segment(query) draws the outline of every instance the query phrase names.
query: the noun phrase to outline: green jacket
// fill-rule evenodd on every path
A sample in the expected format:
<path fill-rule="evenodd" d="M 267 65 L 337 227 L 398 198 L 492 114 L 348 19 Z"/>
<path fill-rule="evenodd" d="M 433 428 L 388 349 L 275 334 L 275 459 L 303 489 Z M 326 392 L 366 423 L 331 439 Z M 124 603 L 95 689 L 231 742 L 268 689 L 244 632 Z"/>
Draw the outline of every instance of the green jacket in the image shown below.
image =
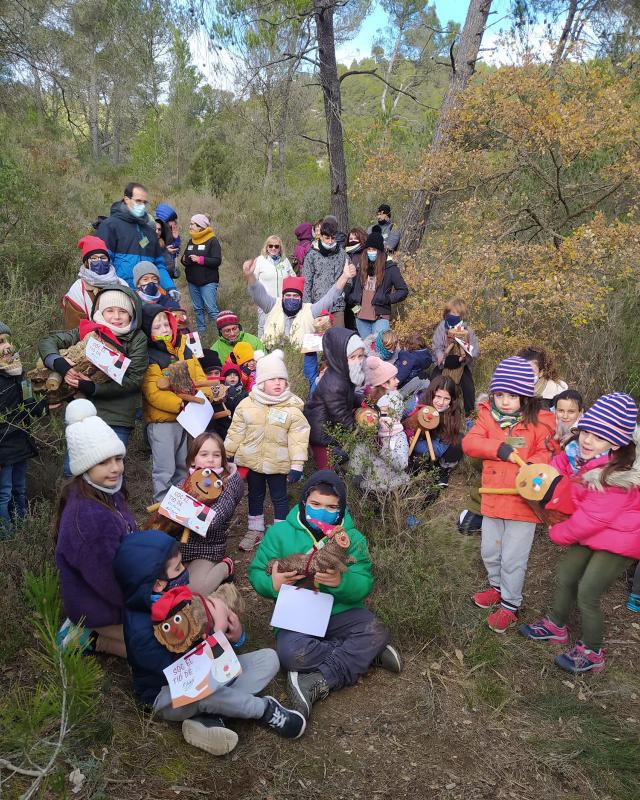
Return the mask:
<path fill-rule="evenodd" d="M 217 353 L 223 365 L 233 350 L 234 346 L 239 342 L 245 342 L 251 345 L 254 350 L 260 350 L 266 353 L 266 349 L 263 343 L 254 335 L 244 331 L 241 331 L 236 342 L 229 342 L 221 336 L 211 345 L 211 349 Z"/>
<path fill-rule="evenodd" d="M 137 294 L 130 287 L 118 286 L 117 289 L 128 295 L 134 304 L 135 314 L 135 328 L 129 333 L 117 337 L 122 345 L 119 349 L 132 361 L 123 377 L 122 386 L 110 379 L 103 383 L 95 384 L 95 393 L 89 398 L 96 407 L 98 415 L 109 425 L 133 427 L 137 410 L 141 405 L 141 396 L 140 389 L 148 363 L 147 338 L 141 329 L 142 317 L 142 304 Z M 76 344 L 80 338 L 79 329 L 66 331 L 53 332 L 38 342 L 38 349 L 43 362 L 51 355 L 58 356 L 60 350 Z M 103 290 L 96 295 L 95 309 L 98 304 L 97 299 Z M 109 287 L 105 290 L 112 290 L 117 287 Z M 117 347 L 111 340 L 110 345 Z"/>
<path fill-rule="evenodd" d="M 312 534 L 302 523 L 299 518 L 299 510 L 296 505 L 289 513 L 286 520 L 271 525 L 266 532 L 248 569 L 248 577 L 254 589 L 262 596 L 276 600 L 277 594 L 273 588 L 271 575 L 267 574 L 265 570 L 267 563 L 272 559 L 282 558 L 292 554 L 309 552 L 316 541 Z M 332 594 L 334 599 L 331 615 L 364 606 L 364 601 L 373 588 L 372 567 L 366 539 L 355 527 L 352 519 L 347 510 L 343 525 L 350 539 L 348 554 L 356 559 L 355 563 L 349 564 L 339 586 L 334 588 L 320 585 L 320 591 Z"/>

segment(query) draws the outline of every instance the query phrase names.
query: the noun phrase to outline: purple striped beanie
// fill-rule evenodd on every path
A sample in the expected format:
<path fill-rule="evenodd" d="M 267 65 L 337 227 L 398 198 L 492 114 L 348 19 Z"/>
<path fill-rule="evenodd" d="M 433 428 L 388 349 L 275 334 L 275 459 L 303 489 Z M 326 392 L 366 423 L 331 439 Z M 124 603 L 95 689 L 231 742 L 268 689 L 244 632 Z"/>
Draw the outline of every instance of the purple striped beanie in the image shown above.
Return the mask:
<path fill-rule="evenodd" d="M 580 430 L 588 431 L 605 440 L 621 446 L 629 444 L 633 439 L 633 435 L 637 422 L 638 408 L 632 397 L 624 393 L 613 393 L 599 397 L 579 421 L 576 427 Z"/>
<path fill-rule="evenodd" d="M 535 375 L 529 361 L 520 357 L 514 356 L 504 360 L 497 365 L 492 377 L 489 390 L 490 394 L 497 392 L 504 392 L 515 395 L 529 397 L 534 397 Z"/>

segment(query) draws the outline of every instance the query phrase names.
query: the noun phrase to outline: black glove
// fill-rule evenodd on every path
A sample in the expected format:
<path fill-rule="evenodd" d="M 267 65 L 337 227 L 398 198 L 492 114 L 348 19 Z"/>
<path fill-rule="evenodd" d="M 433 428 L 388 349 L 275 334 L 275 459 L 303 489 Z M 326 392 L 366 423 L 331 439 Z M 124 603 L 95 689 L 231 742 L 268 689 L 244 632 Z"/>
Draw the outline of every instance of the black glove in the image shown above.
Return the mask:
<path fill-rule="evenodd" d="M 87 397 L 91 397 L 95 392 L 96 387 L 94 382 L 87 380 L 80 380 L 78 383 L 78 387 L 79 391 Z"/>
<path fill-rule="evenodd" d="M 500 459 L 504 461 L 508 461 L 510 455 L 514 452 L 514 448 L 510 445 L 505 443 L 501 443 L 497 451 L 497 454 Z"/>
<path fill-rule="evenodd" d="M 64 357 L 58 356 L 53 363 L 53 370 L 59 374 L 64 377 L 67 372 L 73 367 Z"/>
<path fill-rule="evenodd" d="M 460 367 L 462 362 L 460 362 L 459 357 L 455 355 L 446 355 L 443 365 L 444 368 L 450 369 L 454 369 Z"/>
<path fill-rule="evenodd" d="M 554 478 L 545 494 L 540 500 L 540 504 L 544 507 L 549 503 L 552 498 L 556 488 L 558 484 L 562 479 L 562 475 L 560 475 Z"/>

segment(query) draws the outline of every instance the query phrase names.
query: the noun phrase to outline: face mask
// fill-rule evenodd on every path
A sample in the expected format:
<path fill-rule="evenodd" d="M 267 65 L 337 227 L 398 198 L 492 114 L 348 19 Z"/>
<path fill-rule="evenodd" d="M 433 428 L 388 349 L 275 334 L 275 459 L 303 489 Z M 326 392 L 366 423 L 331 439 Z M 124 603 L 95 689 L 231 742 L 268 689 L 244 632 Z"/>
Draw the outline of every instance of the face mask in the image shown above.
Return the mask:
<path fill-rule="evenodd" d="M 308 523 L 314 528 L 320 531 L 326 535 L 336 524 L 339 516 L 338 510 L 334 512 L 323 508 L 314 508 L 307 504 L 305 506 L 305 515 Z"/>
<path fill-rule="evenodd" d="M 327 243 L 322 242 L 322 246 L 325 250 L 330 251 L 331 251 L 335 250 L 337 246 L 337 242 L 334 242 L 330 244 L 325 244 Z"/>
<path fill-rule="evenodd" d="M 170 343 L 172 339 L 172 335 L 170 334 L 165 334 L 161 335 L 152 335 L 152 337 L 151 337 L 153 341 L 161 342 Z"/>
<path fill-rule="evenodd" d="M 155 282 L 150 282 L 145 285 L 141 287 L 141 291 L 148 296 L 156 296 L 158 293 L 158 284 Z"/>
<path fill-rule="evenodd" d="M 349 376 L 351 383 L 356 386 L 360 386 L 364 384 L 365 379 L 364 366 L 364 361 L 360 362 L 349 362 Z"/>
<path fill-rule="evenodd" d="M 299 312 L 302 306 L 302 298 L 284 298 L 282 302 L 282 306 L 284 311 L 287 316 L 293 316 Z"/>
<path fill-rule="evenodd" d="M 451 314 L 447 314 L 445 317 L 445 321 L 448 326 L 453 327 L 459 324 L 463 319 L 459 316 Z"/>
<path fill-rule="evenodd" d="M 109 260 L 105 262 L 101 260 L 97 259 L 95 260 L 89 259 L 89 267 L 94 274 L 99 275 L 104 275 L 108 273 L 111 268 L 111 264 Z"/>
<path fill-rule="evenodd" d="M 143 218 L 146 214 L 146 205 L 136 203 L 129 207 L 130 212 L 137 218 Z"/>
<path fill-rule="evenodd" d="M 375 253 L 367 252 L 367 257 L 370 262 L 375 262 L 377 258 L 377 252 Z"/>
<path fill-rule="evenodd" d="M 189 581 L 189 576 L 188 569 L 185 567 L 181 573 L 176 577 L 168 580 L 167 584 L 164 591 L 175 588 L 181 586 L 188 585 Z"/>

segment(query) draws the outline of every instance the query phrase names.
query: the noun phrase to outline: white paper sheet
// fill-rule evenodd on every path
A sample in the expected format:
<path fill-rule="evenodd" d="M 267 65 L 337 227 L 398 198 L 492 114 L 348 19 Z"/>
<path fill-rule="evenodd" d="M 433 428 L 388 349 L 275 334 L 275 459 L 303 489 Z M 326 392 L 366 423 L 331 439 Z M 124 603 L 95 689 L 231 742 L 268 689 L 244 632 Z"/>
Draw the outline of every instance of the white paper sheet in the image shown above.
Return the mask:
<path fill-rule="evenodd" d="M 325 635 L 329 621 L 333 604 L 333 596 L 327 593 L 314 591 L 302 588 L 297 589 L 293 586 L 285 584 L 280 589 L 270 624 L 274 627 L 320 637 Z"/>
<path fill-rule="evenodd" d="M 109 347 L 95 337 L 91 337 L 87 341 L 85 349 L 86 358 L 118 384 L 122 385 L 123 377 L 131 362 L 131 360 L 115 348 Z"/>
<path fill-rule="evenodd" d="M 213 415 L 213 409 L 210 403 L 202 392 L 198 391 L 197 396 L 206 400 L 203 404 L 191 402 L 187 403 L 185 409 L 177 416 L 176 420 L 191 436 L 195 438 L 205 431 Z"/>

